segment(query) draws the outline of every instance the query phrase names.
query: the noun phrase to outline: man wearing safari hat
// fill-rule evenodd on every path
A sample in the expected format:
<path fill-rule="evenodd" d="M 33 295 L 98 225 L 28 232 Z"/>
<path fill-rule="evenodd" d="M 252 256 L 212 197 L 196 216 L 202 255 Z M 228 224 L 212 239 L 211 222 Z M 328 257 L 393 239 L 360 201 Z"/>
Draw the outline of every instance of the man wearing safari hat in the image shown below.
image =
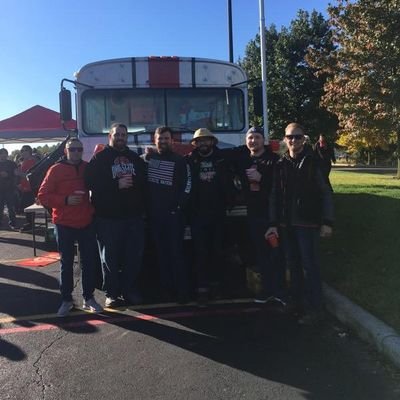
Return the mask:
<path fill-rule="evenodd" d="M 224 224 L 227 204 L 231 193 L 230 185 L 232 181 L 229 176 L 227 165 L 220 149 L 216 146 L 219 140 L 206 128 L 196 129 L 191 143 L 195 149 L 186 156 L 191 169 L 192 181 L 192 190 L 188 206 L 192 238 L 194 246 L 195 268 L 197 283 L 197 291 L 199 306 L 206 305 L 211 289 L 214 293 L 221 283 L 223 262 L 222 257 L 223 250 Z"/>

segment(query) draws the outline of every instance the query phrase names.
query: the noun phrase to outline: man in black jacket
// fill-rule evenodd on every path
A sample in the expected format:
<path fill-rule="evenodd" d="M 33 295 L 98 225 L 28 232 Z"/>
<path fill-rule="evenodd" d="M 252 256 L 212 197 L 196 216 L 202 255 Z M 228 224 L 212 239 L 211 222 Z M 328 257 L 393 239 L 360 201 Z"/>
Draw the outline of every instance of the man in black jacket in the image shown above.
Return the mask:
<path fill-rule="evenodd" d="M 156 245 L 161 284 L 166 299 L 176 297 L 181 304 L 187 302 L 189 293 L 187 269 L 185 265 L 183 248 L 184 232 L 184 218 L 183 211 L 188 199 L 191 187 L 190 169 L 183 157 L 172 151 L 172 132 L 171 128 L 164 126 L 156 129 L 154 136 L 156 151 L 147 154 L 146 161 L 148 162 L 147 175 L 148 212 L 151 231 Z"/>
<path fill-rule="evenodd" d="M 284 304 L 281 298 L 283 294 L 283 271 L 279 253 L 280 249 L 274 249 L 265 242 L 264 234 L 270 223 L 269 219 L 268 204 L 273 182 L 273 172 L 278 156 L 272 152 L 270 148 L 264 144 L 265 139 L 263 129 L 256 127 L 251 127 L 246 134 L 246 145 L 224 151 L 225 156 L 229 157 L 240 180 L 247 210 L 247 225 L 249 241 L 248 240 L 249 253 L 262 281 L 262 290 L 253 300 L 258 303 L 272 302 L 280 305 Z"/>
<path fill-rule="evenodd" d="M 301 313 L 306 314 L 298 321 L 301 323 L 314 322 L 320 317 L 322 309 L 322 294 L 319 262 L 317 256 L 318 237 L 328 237 L 332 235 L 333 212 L 332 192 L 322 174 L 318 163 L 312 151 L 304 147 L 304 128 L 296 123 L 290 123 L 285 130 L 285 140 L 288 150 L 278 162 L 276 168 L 275 181 L 270 201 L 271 226 L 266 233 L 266 237 L 270 234 L 278 234 L 277 229 L 279 225 L 288 264 L 291 274 L 291 291 L 296 305 Z"/>
<path fill-rule="evenodd" d="M 186 156 L 191 169 L 192 187 L 188 209 L 194 250 L 198 302 L 199 306 L 206 306 L 210 290 L 215 294 L 220 288 L 223 277 L 223 263 L 224 229 L 227 203 L 232 192 L 232 178 L 229 173 L 227 164 L 221 152 L 217 146 L 218 140 L 207 128 L 201 128 L 195 131 L 191 144 L 196 148 Z"/>
<path fill-rule="evenodd" d="M 144 244 L 144 203 L 145 181 L 145 165 L 143 160 L 134 152 L 127 147 L 127 127 L 120 123 L 113 123 L 108 136 L 110 144 L 103 150 L 92 157 L 85 171 L 85 180 L 88 187 L 92 192 L 92 200 L 95 210 L 95 221 L 103 269 L 106 298 L 105 307 L 112 307 L 117 305 L 120 294 L 127 303 L 136 304 L 141 302 L 141 297 L 137 284 L 137 279 L 142 266 L 142 260 Z"/>

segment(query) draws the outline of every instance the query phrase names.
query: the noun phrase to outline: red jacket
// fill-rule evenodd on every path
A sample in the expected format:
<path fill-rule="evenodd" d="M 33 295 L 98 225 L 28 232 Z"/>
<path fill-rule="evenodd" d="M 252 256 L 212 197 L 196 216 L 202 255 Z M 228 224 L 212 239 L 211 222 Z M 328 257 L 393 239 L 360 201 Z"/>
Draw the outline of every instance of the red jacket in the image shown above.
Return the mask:
<path fill-rule="evenodd" d="M 89 194 L 84 182 L 84 173 L 87 163 L 83 160 L 77 165 L 70 164 L 65 161 L 62 161 L 54 165 L 49 169 L 39 189 L 38 196 L 41 203 L 46 207 L 52 208 L 52 218 L 54 223 L 74 228 L 83 228 L 87 226 L 92 222 L 94 210 L 89 200 Z M 67 205 L 66 202 L 67 197 L 76 191 L 84 191 L 84 201 L 78 205 Z"/>

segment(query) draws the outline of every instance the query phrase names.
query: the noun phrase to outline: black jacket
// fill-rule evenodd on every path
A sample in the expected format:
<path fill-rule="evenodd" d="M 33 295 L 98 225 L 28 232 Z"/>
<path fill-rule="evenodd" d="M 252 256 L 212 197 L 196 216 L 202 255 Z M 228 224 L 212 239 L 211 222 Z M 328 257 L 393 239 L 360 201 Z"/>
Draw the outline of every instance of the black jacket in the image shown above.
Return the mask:
<path fill-rule="evenodd" d="M 218 147 L 214 147 L 212 154 L 207 157 L 202 157 L 196 148 L 186 156 L 187 161 L 191 169 L 192 183 L 192 188 L 189 199 L 188 212 L 188 216 L 202 216 L 225 215 L 226 208 L 233 204 L 234 193 L 233 180 L 233 175 L 224 157 L 223 153 Z"/>
<path fill-rule="evenodd" d="M 332 191 L 324 179 L 317 161 L 311 151 L 304 150 L 296 159 L 291 158 L 286 152 L 277 163 L 274 178 L 274 184 L 270 199 L 270 217 L 272 226 L 282 225 L 305 226 L 319 226 L 323 224 L 331 226 L 333 223 L 333 204 Z"/>
<path fill-rule="evenodd" d="M 276 163 L 279 158 L 276 154 L 272 152 L 268 146 L 265 146 L 265 151 L 260 157 L 252 157 L 247 146 L 240 146 L 232 149 L 223 149 L 224 154 L 232 164 L 235 172 L 239 179 L 242 191 L 244 195 L 244 201 L 247 207 L 247 212 L 248 216 L 264 218 L 269 218 L 268 206 L 270 194 L 272 189 L 274 169 Z M 262 177 L 257 191 L 252 190 L 252 187 L 246 175 L 246 170 L 254 166 Z"/>
<path fill-rule="evenodd" d="M 92 202 L 94 206 L 96 216 L 108 218 L 125 218 L 144 214 L 145 174 L 145 165 L 143 160 L 134 152 L 127 147 L 122 151 L 118 151 L 112 147 L 106 146 L 104 150 L 94 155 L 88 164 L 85 171 L 85 182 L 87 186 L 92 192 Z M 119 177 L 125 174 L 132 174 L 133 178 L 133 187 L 125 189 L 119 189 L 118 184 Z"/>

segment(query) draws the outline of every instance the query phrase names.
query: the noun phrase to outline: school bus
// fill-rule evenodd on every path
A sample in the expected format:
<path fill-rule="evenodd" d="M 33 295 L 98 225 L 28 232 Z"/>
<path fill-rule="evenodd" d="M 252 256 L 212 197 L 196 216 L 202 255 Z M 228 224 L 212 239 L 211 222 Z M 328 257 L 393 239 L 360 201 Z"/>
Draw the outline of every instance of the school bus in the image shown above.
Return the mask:
<path fill-rule="evenodd" d="M 218 138 L 220 147 L 229 147 L 243 144 L 245 133 L 249 126 L 248 115 L 248 94 L 246 73 L 239 65 L 223 61 L 191 57 L 160 57 L 134 57 L 99 61 L 85 65 L 75 75 L 75 80 L 63 79 L 61 83 L 60 101 L 62 118 L 65 122 L 72 118 L 71 93 L 65 86 L 66 81 L 75 85 L 75 106 L 77 125 L 77 134 L 84 144 L 85 151 L 84 158 L 89 160 L 96 146 L 107 143 L 107 135 L 113 122 L 121 122 L 128 126 L 129 137 L 128 146 L 141 153 L 146 146 L 152 144 L 152 136 L 157 126 L 166 125 L 172 128 L 175 133 L 175 150 L 183 153 L 191 148 L 189 143 L 196 128 L 205 127 L 211 130 Z"/>

